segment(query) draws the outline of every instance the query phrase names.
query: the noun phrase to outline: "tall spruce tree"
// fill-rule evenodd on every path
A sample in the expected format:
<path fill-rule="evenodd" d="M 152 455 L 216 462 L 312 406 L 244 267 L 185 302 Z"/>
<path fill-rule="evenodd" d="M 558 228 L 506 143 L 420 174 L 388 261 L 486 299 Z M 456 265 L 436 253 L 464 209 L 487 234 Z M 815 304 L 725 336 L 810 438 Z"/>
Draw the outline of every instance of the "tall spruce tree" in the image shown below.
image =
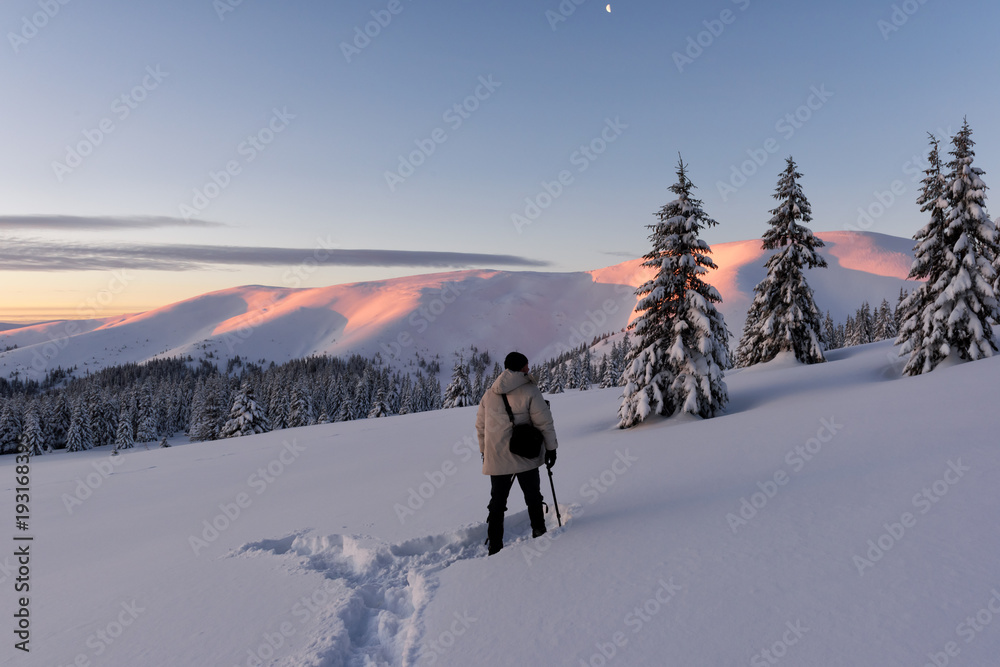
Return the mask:
<path fill-rule="evenodd" d="M 974 360 L 991 356 L 997 347 L 991 324 L 998 318 L 998 301 L 993 287 L 996 277 L 992 264 L 997 257 L 997 230 L 985 211 L 985 192 L 987 188 L 981 177 L 984 172 L 972 165 L 974 154 L 970 127 L 966 121 L 953 140 L 952 160 L 947 164 L 947 175 L 943 175 L 937 140 L 932 137 L 929 163 L 917 203 L 921 205 L 921 211 L 930 213 L 931 219 L 915 236 L 914 260 L 909 278 L 927 281 L 913 290 L 901 304 L 902 322 L 896 344 L 900 346 L 900 356 L 909 356 L 902 374 L 912 376 L 931 371 L 942 361 L 951 355 L 960 360 Z"/>
<path fill-rule="evenodd" d="M 679 180 L 669 188 L 678 197 L 656 212 L 658 223 L 649 226 L 652 249 L 645 255 L 642 266 L 656 270 L 656 275 L 637 289 L 638 302 L 635 309 L 642 314 L 631 325 L 639 339 L 630 355 L 624 372 L 625 386 L 619 413 L 619 428 L 627 428 L 639 423 L 654 413 L 668 416 L 680 411 L 708 418 L 721 412 L 729 400 L 723 374 L 730 364 L 727 329 L 722 315 L 714 305 L 722 301 L 718 291 L 703 279 L 709 270 L 717 268 L 710 257 L 711 249 L 698 235 L 701 229 L 719 224 L 704 212 L 701 201 L 693 197 L 694 186 L 687 175 L 687 167 L 680 157 L 676 173 Z"/>
<path fill-rule="evenodd" d="M 32 405 L 26 412 L 20 439 L 20 446 L 22 451 L 32 456 L 41 455 L 46 444 L 44 437 L 44 432 L 40 422 L 38 410 Z"/>
<path fill-rule="evenodd" d="M 802 174 L 797 171 L 793 158 L 789 156 L 773 197 L 780 203 L 771 212 L 770 228 L 763 235 L 763 250 L 778 250 L 766 261 L 767 275 L 754 289 L 755 297 L 750 307 L 737 355 L 738 364 L 743 367 L 772 360 L 780 351 L 791 351 L 801 363 L 817 363 L 825 361 L 821 344 L 820 313 L 814 301 L 813 292 L 805 280 L 804 269 L 828 266 L 816 249 L 825 245 L 804 224 L 811 221 L 811 207 L 799 184 Z"/>
<path fill-rule="evenodd" d="M 469 371 L 462 358 L 460 357 L 453 370 L 452 378 L 445 390 L 443 408 L 453 408 L 473 405 L 473 392 L 468 375 Z"/>
<path fill-rule="evenodd" d="M 130 449 L 134 447 L 134 433 L 132 427 L 133 418 L 130 406 L 126 405 L 122 410 L 119 416 L 114 443 L 114 450 L 119 450 Z"/>
<path fill-rule="evenodd" d="M 236 437 L 268 432 L 270 428 L 265 411 L 256 401 L 253 385 L 248 381 L 244 381 L 234 397 L 234 401 L 229 414 L 229 418 L 220 431 L 220 438 Z"/>
<path fill-rule="evenodd" d="M 16 406 L 13 400 L 8 399 L 4 401 L 2 410 L 0 410 L 0 454 L 4 454 L 13 453 L 17 451 L 20 445 L 22 431 L 22 427 L 16 415 Z"/>

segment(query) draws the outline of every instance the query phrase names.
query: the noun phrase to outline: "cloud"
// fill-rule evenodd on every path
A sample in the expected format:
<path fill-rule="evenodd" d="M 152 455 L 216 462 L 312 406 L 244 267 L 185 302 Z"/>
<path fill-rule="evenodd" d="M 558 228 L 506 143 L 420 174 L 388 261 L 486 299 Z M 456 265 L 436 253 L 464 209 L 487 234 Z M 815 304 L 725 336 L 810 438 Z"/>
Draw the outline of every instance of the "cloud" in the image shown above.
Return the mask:
<path fill-rule="evenodd" d="M 150 229 L 166 227 L 227 227 L 225 224 L 194 219 L 188 220 L 180 218 L 157 216 L 81 216 L 59 215 L 1 215 L 0 220 L 0 229 L 35 230 L 66 230 L 89 231 L 136 229 Z"/>
<path fill-rule="evenodd" d="M 100 245 L 88 244 L 64 244 L 34 239 L 0 238 L 0 270 L 19 271 L 93 271 L 124 269 L 172 271 L 205 270 L 227 266 L 292 266 L 296 265 L 461 268 L 491 266 L 544 267 L 551 263 L 517 256 L 436 251 L 413 251 L 365 249 L 286 248 L 167 244 L 159 245 L 119 244 Z"/>

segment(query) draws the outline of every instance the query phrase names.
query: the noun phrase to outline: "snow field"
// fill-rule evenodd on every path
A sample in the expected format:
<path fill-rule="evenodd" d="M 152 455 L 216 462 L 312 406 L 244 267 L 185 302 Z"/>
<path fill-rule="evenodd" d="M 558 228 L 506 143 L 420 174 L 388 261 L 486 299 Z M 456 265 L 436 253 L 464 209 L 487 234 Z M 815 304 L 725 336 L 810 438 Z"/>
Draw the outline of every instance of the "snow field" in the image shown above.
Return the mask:
<path fill-rule="evenodd" d="M 108 451 L 48 454 L 32 461 L 33 526 L 32 651 L 29 662 L 5 649 L 0 664 L 101 665 L 646 665 L 788 665 L 991 664 L 1000 649 L 998 538 L 996 418 L 997 358 L 944 368 L 925 376 L 900 379 L 891 344 L 875 344 L 832 352 L 829 363 L 804 367 L 784 360 L 726 374 L 731 400 L 727 413 L 714 419 L 656 419 L 624 432 L 613 428 L 620 389 L 595 390 L 550 396 L 561 448 L 553 474 L 565 528 L 559 530 L 550 511 L 547 536 L 531 540 L 520 492 L 510 494 L 505 549 L 486 559 L 483 545 L 489 486 L 471 445 L 475 407 L 309 427 L 218 441 L 125 452 L 107 474 Z M 11 614 L 11 595 L 4 595 L 0 613 Z M 0 486 L 9 508 L 14 485 Z M 542 491 L 551 506 L 551 491 L 543 473 Z M 411 490 L 424 502 L 409 508 Z M 76 497 L 81 482 L 90 495 Z M 872 561 L 859 570 L 856 557 Z"/>

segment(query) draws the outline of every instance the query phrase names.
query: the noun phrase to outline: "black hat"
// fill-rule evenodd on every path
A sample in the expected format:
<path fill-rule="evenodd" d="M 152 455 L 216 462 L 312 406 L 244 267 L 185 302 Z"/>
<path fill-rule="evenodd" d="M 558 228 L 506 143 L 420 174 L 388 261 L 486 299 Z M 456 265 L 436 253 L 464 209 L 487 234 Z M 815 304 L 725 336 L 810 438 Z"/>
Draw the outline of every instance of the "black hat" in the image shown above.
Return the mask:
<path fill-rule="evenodd" d="M 511 352 L 505 359 L 504 365 L 506 369 L 513 371 L 520 371 L 528 364 L 528 360 L 526 356 L 518 352 Z"/>

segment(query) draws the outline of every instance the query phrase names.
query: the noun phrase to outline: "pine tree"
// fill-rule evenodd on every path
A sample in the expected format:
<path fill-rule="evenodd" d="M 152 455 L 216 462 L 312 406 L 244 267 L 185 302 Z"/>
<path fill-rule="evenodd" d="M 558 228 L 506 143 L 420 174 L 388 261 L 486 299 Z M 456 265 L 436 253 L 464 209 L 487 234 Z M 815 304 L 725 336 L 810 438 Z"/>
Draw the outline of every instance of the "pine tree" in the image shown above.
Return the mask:
<path fill-rule="evenodd" d="M 131 407 L 126 405 L 119 416 L 114 445 L 115 450 L 132 449 L 135 443 L 132 427 L 133 418 L 131 412 Z"/>
<path fill-rule="evenodd" d="M 228 400 L 228 382 L 220 376 L 212 376 L 207 379 L 201 389 L 201 400 L 196 400 L 197 409 L 192 409 L 191 420 L 192 424 L 189 429 L 189 438 L 194 441 L 216 440 L 228 414 L 227 404 Z"/>
<path fill-rule="evenodd" d="M 380 387 L 372 406 L 366 418 L 380 418 L 388 416 L 391 414 L 387 404 L 384 388 Z"/>
<path fill-rule="evenodd" d="M 13 401 L 9 399 L 4 402 L 2 410 L 0 413 L 0 454 L 16 453 L 21 442 L 22 428 L 15 415 L 15 407 Z"/>
<path fill-rule="evenodd" d="M 355 411 L 354 400 L 354 395 L 352 391 L 352 384 L 346 377 L 342 382 L 340 389 L 339 402 L 339 409 L 334 421 L 340 422 L 353 420 Z"/>
<path fill-rule="evenodd" d="M 27 410 L 24 418 L 23 427 L 20 438 L 20 443 L 21 450 L 32 456 L 41 455 L 46 445 L 43 430 L 41 426 L 38 410 L 33 406 Z"/>
<path fill-rule="evenodd" d="M 874 338 L 878 341 L 895 338 L 897 332 L 892 308 L 887 300 L 883 299 L 879 307 L 875 322 Z"/>
<path fill-rule="evenodd" d="M 833 350 L 838 348 L 837 334 L 835 325 L 829 310 L 828 309 L 823 324 L 823 340 L 827 350 Z"/>
<path fill-rule="evenodd" d="M 72 452 L 83 451 L 92 449 L 93 445 L 92 433 L 84 402 L 82 398 L 79 398 L 74 402 L 70 424 L 67 434 L 67 451 Z"/>
<path fill-rule="evenodd" d="M 791 351 L 800 363 L 817 363 L 825 361 L 820 340 L 820 314 L 804 275 L 803 269 L 828 266 L 816 249 L 824 245 L 804 224 L 811 221 L 811 208 L 798 181 L 802 176 L 797 170 L 793 159 L 789 156 L 773 197 L 780 203 L 771 213 L 770 228 L 763 236 L 763 250 L 779 250 L 766 261 L 767 277 L 755 287 L 755 299 L 751 305 L 737 355 L 741 367 L 772 360 L 781 351 Z"/>
<path fill-rule="evenodd" d="M 845 324 L 845 338 L 844 347 L 853 347 L 861 344 L 860 330 L 856 323 L 855 317 L 848 315 Z"/>
<path fill-rule="evenodd" d="M 473 405 L 472 389 L 469 382 L 468 373 L 468 369 L 463 362 L 462 358 L 460 357 L 453 370 L 452 378 L 445 390 L 444 401 L 443 408 L 455 408 Z"/>
<path fill-rule="evenodd" d="M 635 309 L 642 314 L 631 324 L 640 340 L 629 359 L 625 372 L 625 387 L 619 411 L 619 428 L 627 428 L 641 422 L 651 414 L 672 415 L 676 410 L 709 418 L 722 411 L 729 400 L 723 374 L 729 364 L 728 333 L 722 315 L 714 305 L 722 300 L 716 289 L 703 280 L 709 270 L 717 268 L 709 256 L 711 249 L 698 235 L 701 229 L 718 224 L 702 210 L 702 202 L 691 195 L 695 186 L 688 178 L 683 160 L 679 159 L 677 170 L 678 181 L 670 189 L 678 198 L 661 207 L 656 214 L 659 222 L 649 226 L 652 250 L 644 256 L 643 266 L 657 271 L 655 276 L 637 289 L 638 302 Z"/>
<path fill-rule="evenodd" d="M 590 348 L 588 347 L 584 353 L 581 365 L 582 365 L 579 389 L 582 390 L 589 390 L 593 380 L 592 357 Z"/>
<path fill-rule="evenodd" d="M 138 410 L 136 414 L 136 423 L 135 438 L 136 442 L 145 443 L 155 441 L 158 437 L 158 422 L 156 408 L 153 397 L 152 385 L 148 382 L 143 385 L 142 391 L 139 394 Z"/>
<path fill-rule="evenodd" d="M 855 317 L 855 325 L 858 332 L 859 344 L 867 344 L 874 341 L 874 323 L 870 306 L 866 300 L 858 310 Z"/>
<path fill-rule="evenodd" d="M 554 394 L 564 393 L 566 382 L 566 374 L 565 361 L 556 366 L 553 370 L 549 384 L 549 393 Z"/>
<path fill-rule="evenodd" d="M 253 386 L 249 381 L 243 381 L 240 390 L 236 392 L 232 406 L 229 414 L 229 418 L 220 431 L 220 438 L 236 437 L 268 432 L 270 429 L 264 409 L 256 401 Z"/>
<path fill-rule="evenodd" d="M 903 321 L 903 312 L 902 305 L 908 295 L 907 291 L 901 287 L 895 308 L 893 312 L 894 326 L 897 333 L 900 329 Z"/>
<path fill-rule="evenodd" d="M 299 381 L 294 384 L 289 403 L 289 414 L 287 424 L 289 428 L 299 427 L 311 425 L 314 421 L 313 406 L 309 393 L 304 385 L 304 381 Z"/>
<path fill-rule="evenodd" d="M 998 319 L 998 302 L 992 286 L 996 279 L 992 264 L 997 254 L 996 228 L 985 212 L 985 184 L 982 180 L 983 171 L 972 166 L 974 155 L 970 129 L 967 122 L 953 139 L 952 161 L 948 163 L 948 175 L 943 176 L 937 140 L 932 137 L 929 165 L 918 202 L 922 211 L 931 213 L 931 221 L 915 235 L 914 259 L 909 278 L 927 281 L 912 291 L 901 305 L 903 320 L 896 342 L 900 347 L 900 356 L 909 356 L 902 374 L 911 376 L 931 371 L 950 354 L 961 360 L 974 360 L 991 356 L 997 347 L 991 324 Z"/>

